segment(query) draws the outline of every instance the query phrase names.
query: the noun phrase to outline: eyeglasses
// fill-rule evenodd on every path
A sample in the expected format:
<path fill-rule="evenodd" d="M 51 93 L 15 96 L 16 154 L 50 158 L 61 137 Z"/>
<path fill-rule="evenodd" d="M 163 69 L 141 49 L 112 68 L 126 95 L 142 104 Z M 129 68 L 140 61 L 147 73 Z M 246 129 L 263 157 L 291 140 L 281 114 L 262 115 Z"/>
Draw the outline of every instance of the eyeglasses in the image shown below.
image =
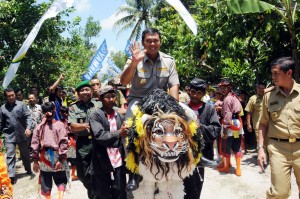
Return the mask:
<path fill-rule="evenodd" d="M 152 39 L 147 39 L 146 38 L 145 43 L 150 44 L 155 43 L 153 44 L 157 44 L 161 41 L 157 39 L 150 40 Z"/>
<path fill-rule="evenodd" d="M 96 85 L 100 86 L 100 83 L 93 83 L 95 84 L 91 84 L 91 86 L 96 86 Z"/>

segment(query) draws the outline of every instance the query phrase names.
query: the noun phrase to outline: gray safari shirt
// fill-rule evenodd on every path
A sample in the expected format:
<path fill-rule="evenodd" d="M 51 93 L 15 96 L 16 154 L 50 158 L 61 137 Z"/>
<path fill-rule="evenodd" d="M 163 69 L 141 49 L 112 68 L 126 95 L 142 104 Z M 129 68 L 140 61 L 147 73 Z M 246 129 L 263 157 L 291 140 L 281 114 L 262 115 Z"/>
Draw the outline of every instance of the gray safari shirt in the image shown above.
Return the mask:
<path fill-rule="evenodd" d="M 131 85 L 129 97 L 129 101 L 134 98 L 142 98 L 148 95 L 153 89 L 159 88 L 166 91 L 170 88 L 175 85 L 179 85 L 179 81 L 178 74 L 176 70 L 176 65 L 173 57 L 170 56 L 159 51 L 159 55 L 157 59 L 153 65 L 152 61 L 145 54 L 144 61 L 139 62 L 133 77 L 131 81 Z M 128 67 L 130 63 L 127 63 L 124 68 Z"/>

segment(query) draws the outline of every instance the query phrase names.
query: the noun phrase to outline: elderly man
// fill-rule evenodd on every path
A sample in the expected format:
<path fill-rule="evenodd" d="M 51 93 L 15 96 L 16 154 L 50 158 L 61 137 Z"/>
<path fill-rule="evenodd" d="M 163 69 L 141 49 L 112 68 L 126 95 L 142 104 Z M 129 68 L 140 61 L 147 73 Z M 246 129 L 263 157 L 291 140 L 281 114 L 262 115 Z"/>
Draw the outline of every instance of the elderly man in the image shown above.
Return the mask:
<path fill-rule="evenodd" d="M 89 81 L 83 81 L 76 86 L 76 90 L 78 94 L 80 100 L 76 102 L 70 106 L 69 111 L 68 122 L 71 128 L 72 132 L 78 136 L 76 143 L 76 161 L 77 175 L 79 179 L 83 184 L 88 191 L 89 198 L 93 198 L 92 189 L 90 167 L 91 160 L 92 154 L 92 137 L 90 132 L 90 128 L 89 121 L 91 113 L 101 106 L 99 102 L 92 99 L 92 93 L 91 86 Z"/>
<path fill-rule="evenodd" d="M 30 112 L 24 103 L 16 100 L 16 96 L 14 90 L 10 88 L 6 88 L 4 92 L 4 96 L 6 97 L 7 102 L 1 106 L 0 117 L 0 132 L 4 131 L 4 136 L 6 148 L 6 155 L 7 153 L 6 161 L 8 168 L 8 174 L 13 185 L 16 181 L 15 182 L 16 167 L 16 145 L 18 145 L 20 152 L 21 158 L 23 162 L 27 174 L 32 174 L 30 162 L 29 151 L 27 143 L 27 140 L 31 133 L 32 118 Z"/>
<path fill-rule="evenodd" d="M 100 80 L 98 78 L 94 78 L 90 80 L 91 87 L 92 91 L 92 98 L 97 99 L 98 101 L 99 97 L 99 94 L 101 86 Z"/>
<path fill-rule="evenodd" d="M 292 75 L 295 65 L 294 61 L 289 57 L 283 57 L 274 61 L 270 64 L 271 68 L 272 78 L 275 87 L 268 89 L 264 95 L 262 105 L 262 113 L 259 120 L 258 141 L 258 163 L 262 170 L 267 162 L 267 161 L 264 149 L 266 145 L 269 154 L 271 173 L 271 186 L 267 193 L 267 198 L 289 198 L 291 191 L 291 177 L 292 169 L 295 175 L 298 188 L 300 188 L 300 113 L 300 109 L 299 105 L 300 99 L 300 85 L 293 80 Z M 264 139 L 269 139 L 267 144 Z"/>
<path fill-rule="evenodd" d="M 122 138 L 127 137 L 127 130 L 124 124 L 124 116 L 114 110 L 115 103 L 117 96 L 116 90 L 111 85 L 105 85 L 100 90 L 100 99 L 103 105 L 103 106 L 92 113 L 90 118 L 90 122 L 93 144 L 92 164 L 93 169 L 92 180 L 92 189 L 96 196 L 94 199 L 106 198 L 117 199 L 126 199 L 126 189 L 125 191 L 126 182 L 125 155 L 124 147 Z"/>

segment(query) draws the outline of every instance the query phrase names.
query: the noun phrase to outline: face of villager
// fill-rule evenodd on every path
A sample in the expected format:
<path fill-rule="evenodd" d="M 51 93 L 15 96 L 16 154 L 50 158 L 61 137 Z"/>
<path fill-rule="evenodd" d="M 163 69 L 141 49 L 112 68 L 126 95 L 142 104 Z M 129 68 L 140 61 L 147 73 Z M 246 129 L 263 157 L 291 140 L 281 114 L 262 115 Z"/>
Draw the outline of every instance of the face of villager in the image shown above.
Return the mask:
<path fill-rule="evenodd" d="M 147 35 L 146 33 L 143 43 L 144 49 L 147 50 L 146 54 L 151 57 L 156 56 L 160 49 L 161 45 L 161 41 L 158 34 L 156 33 L 152 34 L 152 35 L 148 33 Z"/>
<path fill-rule="evenodd" d="M 105 107 L 109 109 L 111 109 L 115 106 L 116 100 L 116 93 L 114 92 L 111 92 L 107 93 L 101 96 L 100 98 L 103 105 Z"/>
<path fill-rule="evenodd" d="M 91 88 L 86 86 L 87 87 L 83 87 L 79 90 L 78 95 L 79 99 L 83 102 L 87 102 L 91 100 L 91 92 L 92 94 Z"/>
<path fill-rule="evenodd" d="M 292 75 L 292 70 L 287 70 L 289 71 L 285 72 L 282 70 L 281 70 L 279 65 L 276 65 L 272 67 L 271 71 L 272 75 L 272 79 L 273 83 L 277 86 L 284 86 L 288 81 L 289 80 L 291 79 Z"/>
<path fill-rule="evenodd" d="M 15 92 L 13 91 L 8 91 L 10 92 L 6 92 L 6 99 L 9 104 L 13 104 L 16 100 Z"/>
<path fill-rule="evenodd" d="M 179 158 L 181 154 L 186 153 L 188 149 L 187 144 L 188 146 L 188 140 L 187 142 L 182 126 L 181 127 L 180 123 L 177 123 L 173 120 L 169 119 L 156 119 L 151 130 L 150 135 L 151 133 L 150 142 L 150 147 L 161 162 L 175 162 Z"/>
<path fill-rule="evenodd" d="M 28 97 L 28 101 L 30 105 L 35 105 L 36 101 L 36 99 L 34 95 L 35 94 L 30 94 Z"/>
<path fill-rule="evenodd" d="M 22 101 L 23 100 L 23 96 L 22 92 L 18 92 L 14 95 L 16 95 L 16 99 L 19 101 Z"/>
<path fill-rule="evenodd" d="M 98 94 L 99 94 L 101 86 L 100 80 L 98 79 L 92 79 L 90 82 L 92 90 L 93 93 Z"/>
<path fill-rule="evenodd" d="M 264 95 L 264 91 L 265 87 L 264 85 L 257 85 L 256 90 L 256 91 L 259 96 L 263 96 Z"/>
<path fill-rule="evenodd" d="M 231 88 L 230 86 L 220 86 L 220 91 L 223 96 L 225 96 L 230 92 Z"/>
<path fill-rule="evenodd" d="M 198 103 L 199 103 L 204 95 L 204 93 L 202 91 L 194 89 L 190 89 L 190 92 L 189 93 L 191 102 L 195 104 Z"/>

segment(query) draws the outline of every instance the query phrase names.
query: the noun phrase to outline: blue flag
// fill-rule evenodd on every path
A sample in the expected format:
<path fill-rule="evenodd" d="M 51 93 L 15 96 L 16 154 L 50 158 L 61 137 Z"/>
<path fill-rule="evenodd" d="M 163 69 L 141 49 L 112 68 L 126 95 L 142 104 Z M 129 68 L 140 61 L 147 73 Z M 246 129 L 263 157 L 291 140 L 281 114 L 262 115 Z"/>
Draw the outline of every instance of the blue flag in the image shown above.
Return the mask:
<path fill-rule="evenodd" d="M 109 57 L 107 60 L 107 62 L 111 69 L 117 73 L 118 74 L 119 74 L 123 71 L 117 66 L 116 66 L 114 62 L 113 63 L 113 59 L 112 61 Z"/>
<path fill-rule="evenodd" d="M 91 80 L 94 75 L 95 75 L 97 71 L 99 71 L 102 66 L 102 63 L 108 53 L 107 45 L 106 44 L 106 40 L 104 40 L 102 44 L 100 46 L 97 52 L 92 59 L 87 68 L 88 68 L 88 71 L 83 75 L 82 76 L 82 80 Z"/>
<path fill-rule="evenodd" d="M 132 46 L 131 42 L 130 42 L 128 39 L 127 44 L 124 51 L 125 51 L 125 52 L 130 58 L 132 55 L 130 49 Z"/>

